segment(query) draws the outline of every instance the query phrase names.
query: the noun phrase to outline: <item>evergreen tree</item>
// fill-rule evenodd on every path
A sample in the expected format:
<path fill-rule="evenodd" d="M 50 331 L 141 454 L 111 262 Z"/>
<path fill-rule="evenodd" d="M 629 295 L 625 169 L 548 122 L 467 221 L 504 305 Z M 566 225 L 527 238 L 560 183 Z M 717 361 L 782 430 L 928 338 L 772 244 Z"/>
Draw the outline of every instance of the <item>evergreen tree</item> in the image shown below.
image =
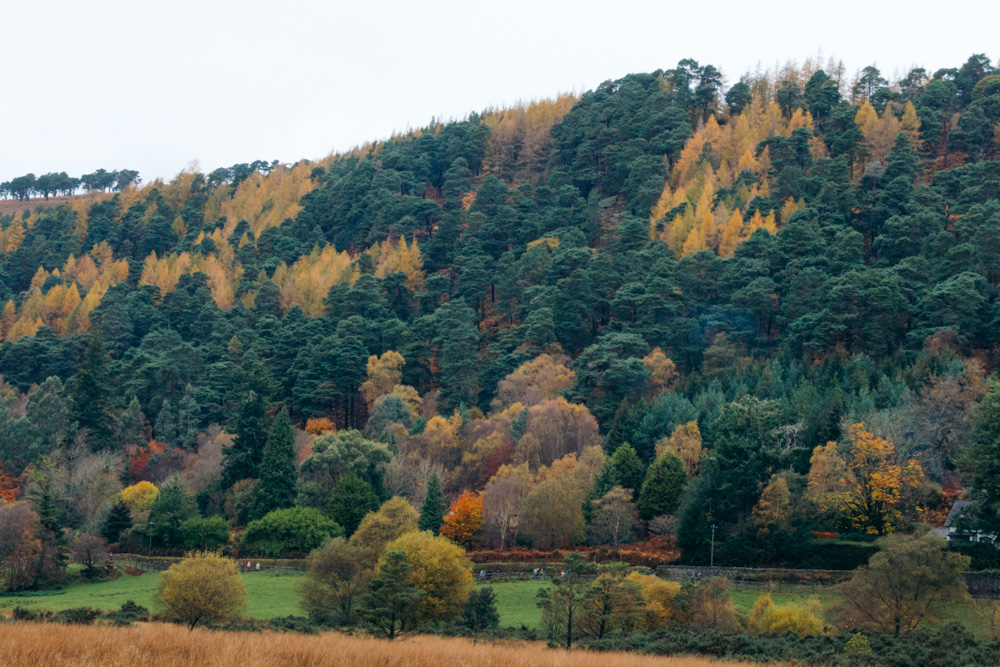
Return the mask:
<path fill-rule="evenodd" d="M 483 630 L 499 628 L 500 617 L 496 607 L 496 598 L 493 589 L 487 586 L 472 590 L 462 609 L 462 619 L 464 624 L 471 632 L 474 638 L 478 638 L 478 634 Z"/>
<path fill-rule="evenodd" d="M 91 447 L 96 451 L 114 447 L 114 422 L 112 413 L 114 402 L 114 392 L 109 369 L 108 355 L 103 339 L 99 333 L 95 332 L 91 335 L 80 366 L 71 381 L 71 419 L 75 421 L 78 429 L 86 429 L 90 436 Z"/>
<path fill-rule="evenodd" d="M 623 399 L 618 405 L 604 441 L 604 448 L 607 454 L 612 455 L 625 442 L 630 438 L 629 434 L 634 430 L 636 425 L 632 409 L 627 399 Z"/>
<path fill-rule="evenodd" d="M 968 471 L 967 482 L 976 504 L 964 511 L 960 518 L 960 523 L 969 525 L 988 534 L 1000 535 L 1000 383 L 993 383 L 989 390 L 980 402 L 973 420 L 973 441 L 966 454 L 966 462 Z"/>
<path fill-rule="evenodd" d="M 30 484 L 26 495 L 38 515 L 43 528 L 57 536 L 61 536 L 64 519 L 63 512 L 59 509 L 60 504 L 59 491 L 57 487 L 57 469 L 55 463 L 47 456 L 43 456 L 25 473 Z"/>
<path fill-rule="evenodd" d="M 133 396 L 126 409 L 119 417 L 116 434 L 118 441 L 123 447 L 143 445 L 146 441 L 146 422 L 137 397 Z"/>
<path fill-rule="evenodd" d="M 195 504 L 193 499 L 179 481 L 164 485 L 161 489 L 154 502 L 149 514 L 147 530 L 152 545 L 169 547 L 183 546 L 183 535 L 181 529 L 181 524 L 196 514 Z"/>
<path fill-rule="evenodd" d="M 354 474 L 344 476 L 331 494 L 326 509 L 327 514 L 344 528 L 346 534 L 349 538 L 356 530 L 364 516 L 379 509 L 380 503 L 378 496 L 367 481 Z"/>
<path fill-rule="evenodd" d="M 272 424 L 267 438 L 259 471 L 259 480 L 255 493 L 255 517 L 260 518 L 274 510 L 288 508 L 294 505 L 296 495 L 297 473 L 295 462 L 294 437 L 294 430 L 287 410 L 282 410 Z"/>
<path fill-rule="evenodd" d="M 408 581 L 412 567 L 407 561 L 406 552 L 397 550 L 386 553 L 378 567 L 376 576 L 370 583 L 368 592 L 363 599 L 363 617 L 373 626 L 390 640 L 394 639 L 397 633 L 404 630 L 413 613 L 413 607 L 423 594 L 422 590 L 410 585 Z"/>
<path fill-rule="evenodd" d="M 673 514 L 676 510 L 683 492 L 686 480 L 683 462 L 675 455 L 669 452 L 664 452 L 650 466 L 641 487 L 637 504 L 640 516 L 644 520 L 649 520 L 657 516 Z"/>
<path fill-rule="evenodd" d="M 610 458 L 606 458 L 598 474 L 590 491 L 584 500 L 582 505 L 582 509 L 585 522 L 589 525 L 592 523 L 593 513 L 593 501 L 600 499 L 611 490 L 616 485 L 615 476 L 615 472 L 611 462 Z"/>
<path fill-rule="evenodd" d="M 441 490 L 440 482 L 436 474 L 432 474 L 428 482 L 424 501 L 421 511 L 418 527 L 421 531 L 428 530 L 437 535 L 443 522 L 443 516 L 447 510 L 447 506 Z"/>
<path fill-rule="evenodd" d="M 166 398 L 163 402 L 155 423 L 155 436 L 157 440 L 172 445 L 177 445 L 177 417 L 175 408 L 170 400 Z"/>
<path fill-rule="evenodd" d="M 132 527 L 132 519 L 130 510 L 127 504 L 123 501 L 119 499 L 111 508 L 102 525 L 101 534 L 109 543 L 116 543 L 119 539 L 122 533 Z"/>
<path fill-rule="evenodd" d="M 624 442 L 615 451 L 609 459 L 613 477 L 613 485 L 617 485 L 629 490 L 636 496 L 642 485 L 645 472 L 645 467 L 634 449 L 628 442 Z"/>
<path fill-rule="evenodd" d="M 475 314 L 462 300 L 446 303 L 434 313 L 438 323 L 438 332 L 439 362 L 441 373 L 443 412 L 451 412 L 463 402 L 467 405 L 475 405 L 478 397 L 478 350 L 479 336 L 475 324 Z"/>
<path fill-rule="evenodd" d="M 259 393 L 251 391 L 241 404 L 235 422 L 235 438 L 232 446 L 226 449 L 224 456 L 223 483 L 228 488 L 242 479 L 257 479 L 270 424 L 270 420 L 266 415 L 264 401 Z"/>
<path fill-rule="evenodd" d="M 197 434 L 200 424 L 200 408 L 194 397 L 194 387 L 188 383 L 176 409 L 176 445 L 190 450 L 197 446 Z"/>

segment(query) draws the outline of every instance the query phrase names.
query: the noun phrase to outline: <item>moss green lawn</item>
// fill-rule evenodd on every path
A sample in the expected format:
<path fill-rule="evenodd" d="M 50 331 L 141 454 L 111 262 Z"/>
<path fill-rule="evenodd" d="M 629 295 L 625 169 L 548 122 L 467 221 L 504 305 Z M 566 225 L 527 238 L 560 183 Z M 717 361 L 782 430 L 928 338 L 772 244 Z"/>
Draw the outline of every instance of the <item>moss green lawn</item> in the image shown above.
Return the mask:
<path fill-rule="evenodd" d="M 59 610 L 84 606 L 106 610 L 117 610 L 127 599 L 152 609 L 152 600 L 159 578 L 159 573 L 147 573 L 139 576 L 124 575 L 112 581 L 90 584 L 75 584 L 68 586 L 62 594 L 33 597 L 14 597 L 0 595 L 0 610 L 8 610 L 18 606 L 36 610 Z M 253 572 L 242 575 L 248 591 L 249 615 L 255 618 L 264 619 L 282 616 L 304 614 L 298 605 L 298 587 L 302 577 Z"/>
<path fill-rule="evenodd" d="M 158 573 L 148 573 L 138 576 L 123 575 L 112 581 L 90 584 L 72 584 L 59 594 L 33 597 L 0 596 L 0 612 L 19 606 L 31 609 L 56 611 L 83 606 L 106 610 L 117 610 L 127 599 L 152 609 L 152 600 L 159 578 Z M 304 614 L 298 605 L 300 576 L 278 575 L 254 572 L 242 574 L 248 590 L 249 613 L 251 617 L 261 619 Z M 516 581 L 487 584 L 493 587 L 497 600 L 497 606 L 503 626 L 536 628 L 540 621 L 541 613 L 536 603 L 538 589 L 549 584 L 537 581 Z M 807 589 L 798 590 L 784 586 L 782 592 L 774 592 L 770 595 L 776 604 L 807 604 L 813 592 Z M 970 605 L 955 605 L 945 619 L 959 621 L 976 630 L 980 624 L 973 616 Z M 732 590 L 731 597 L 735 605 L 750 609 L 762 591 Z M 824 609 L 828 609 L 839 600 L 832 591 L 823 591 L 815 595 Z"/>

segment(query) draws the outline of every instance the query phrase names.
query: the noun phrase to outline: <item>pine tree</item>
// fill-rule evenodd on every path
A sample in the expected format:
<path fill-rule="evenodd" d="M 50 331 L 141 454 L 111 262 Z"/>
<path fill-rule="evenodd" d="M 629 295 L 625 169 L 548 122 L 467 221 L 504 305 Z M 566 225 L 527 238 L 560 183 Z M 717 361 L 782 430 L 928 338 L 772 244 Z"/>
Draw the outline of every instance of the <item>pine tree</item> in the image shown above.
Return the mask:
<path fill-rule="evenodd" d="M 177 445 L 177 418 L 176 411 L 172 403 L 169 399 L 165 399 L 163 402 L 155 423 L 155 434 L 157 439 L 168 444 L 173 445 Z"/>
<path fill-rule="evenodd" d="M 639 490 L 642 485 L 645 472 L 645 467 L 635 450 L 629 443 L 625 442 L 615 450 L 614 454 L 609 459 L 611 468 L 613 472 L 613 483 L 631 491 L 634 497 L 638 495 Z"/>
<path fill-rule="evenodd" d="M 123 501 L 119 499 L 112 507 L 103 524 L 101 531 L 101 535 L 110 543 L 116 543 L 119 539 L 122 533 L 132 527 L 132 519 L 130 510 L 127 504 Z"/>
<path fill-rule="evenodd" d="M 440 482 L 436 474 L 430 477 L 427 485 L 427 489 L 418 524 L 420 530 L 428 530 L 437 535 L 443 522 L 443 517 L 447 508 L 441 489 Z"/>
<path fill-rule="evenodd" d="M 638 496 L 638 510 L 642 519 L 648 520 L 660 515 L 673 514 L 676 510 L 686 482 L 686 478 L 683 461 L 671 452 L 664 452 L 650 465 Z"/>
<path fill-rule="evenodd" d="M 147 440 L 145 418 L 142 412 L 137 397 L 133 396 L 127 408 L 121 415 L 118 422 L 116 435 L 119 443 L 124 447 L 144 445 Z"/>
<path fill-rule="evenodd" d="M 194 389 L 189 383 L 177 405 L 176 414 L 176 423 L 177 445 L 187 449 L 194 449 L 197 444 L 197 433 L 200 423 L 200 408 L 194 397 Z"/>
<path fill-rule="evenodd" d="M 477 372 L 479 334 L 475 324 L 475 314 L 463 300 L 459 299 L 444 305 L 435 312 L 438 325 L 438 336 L 436 340 L 439 350 L 439 363 L 442 387 L 441 395 L 444 411 L 450 412 L 463 402 L 469 405 L 475 405 L 479 392 Z"/>
<path fill-rule="evenodd" d="M 633 431 L 635 426 L 635 421 L 631 407 L 627 399 L 623 399 L 616 410 L 610 427 L 604 441 L 604 448 L 607 454 L 612 455 L 618 448 L 623 443 L 628 439 L 629 433 Z"/>
<path fill-rule="evenodd" d="M 259 393 L 251 391 L 241 405 L 235 421 L 235 439 L 232 446 L 226 449 L 224 459 L 223 481 L 227 488 L 244 479 L 257 479 L 270 424 L 266 414 L 263 399 Z"/>
<path fill-rule="evenodd" d="M 78 429 L 87 429 L 91 438 L 91 446 L 95 451 L 114 447 L 114 422 L 112 414 L 114 393 L 108 365 L 108 355 L 103 339 L 98 332 L 91 335 L 80 366 L 73 378 L 71 385 L 71 419 L 77 422 Z"/>
<path fill-rule="evenodd" d="M 343 477 L 331 494 L 326 509 L 328 515 L 344 528 L 346 534 L 349 538 L 356 531 L 359 524 L 366 514 L 377 511 L 380 505 L 379 498 L 368 482 L 357 475 L 351 474 Z"/>
<path fill-rule="evenodd" d="M 297 473 L 295 462 L 294 439 L 294 430 L 287 410 L 282 410 L 274 421 L 268 434 L 259 471 L 260 475 L 255 496 L 255 515 L 259 518 L 274 510 L 293 507 L 296 495 Z"/>
<path fill-rule="evenodd" d="M 376 575 L 369 585 L 369 591 L 363 598 L 363 615 L 368 622 L 391 640 L 403 629 L 413 613 L 413 607 L 423 594 L 422 590 L 408 584 L 412 567 L 407 561 L 407 554 L 403 551 L 395 550 L 387 553 L 378 567 Z"/>

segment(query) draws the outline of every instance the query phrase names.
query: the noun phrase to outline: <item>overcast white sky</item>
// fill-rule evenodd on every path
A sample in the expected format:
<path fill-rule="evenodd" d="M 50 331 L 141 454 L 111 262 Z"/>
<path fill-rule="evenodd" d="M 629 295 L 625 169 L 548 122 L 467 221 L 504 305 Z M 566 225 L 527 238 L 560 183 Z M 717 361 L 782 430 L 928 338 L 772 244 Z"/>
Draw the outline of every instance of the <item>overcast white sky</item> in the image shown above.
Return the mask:
<path fill-rule="evenodd" d="M 741 1 L 679 2 L 505 0 L 501 2 L 337 0 L 175 0 L 159 3 L 124 0 L 56 1 L 6 2 L 0 20 L 0 61 L 4 66 L 3 102 L 0 106 L 0 181 L 29 172 L 65 171 L 75 176 L 100 168 L 137 168 L 146 182 L 158 176 L 170 178 L 196 158 L 204 170 L 259 159 L 287 161 L 318 157 L 425 123 L 432 117 L 460 117 L 473 110 L 575 90 L 582 91 L 624 74 L 670 67 L 686 56 L 721 68 L 731 83 L 759 62 L 766 66 L 821 53 L 841 57 L 850 71 L 875 62 L 886 75 L 918 65 L 933 69 L 959 66 L 973 53 L 984 52 L 995 62 L 1000 55 L 1000 2 L 989 0 L 955 2 L 823 0 L 816 2 Z"/>

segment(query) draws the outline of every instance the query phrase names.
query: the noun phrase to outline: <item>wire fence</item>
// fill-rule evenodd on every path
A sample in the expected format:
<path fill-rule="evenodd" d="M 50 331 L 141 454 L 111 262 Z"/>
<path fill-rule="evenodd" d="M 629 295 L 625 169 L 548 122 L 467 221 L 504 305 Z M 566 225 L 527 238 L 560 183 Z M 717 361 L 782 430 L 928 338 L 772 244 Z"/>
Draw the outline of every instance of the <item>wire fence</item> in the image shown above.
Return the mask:
<path fill-rule="evenodd" d="M 838 585 L 849 579 L 853 571 L 773 568 L 700 567 L 682 566 L 660 566 L 654 570 L 661 578 L 675 581 L 697 583 L 709 579 L 725 577 L 731 590 L 775 593 L 834 594 Z M 507 571 L 473 568 L 473 579 L 479 583 L 497 583 L 527 581 L 544 581 L 561 572 L 557 563 L 550 567 L 521 571 Z M 236 561 L 242 573 L 263 572 L 278 576 L 303 576 L 307 571 L 307 562 L 303 559 L 243 559 Z M 1000 571 L 964 572 L 969 594 L 974 598 L 1000 600 Z M 147 572 L 162 572 L 175 563 L 181 561 L 181 557 L 161 557 L 132 554 L 115 554 L 112 559 L 115 564 Z"/>
<path fill-rule="evenodd" d="M 304 575 L 307 569 L 306 561 L 298 559 L 241 559 L 236 561 L 242 573 L 263 572 L 278 576 L 291 576 Z M 146 556 L 134 554 L 115 554 L 112 558 L 112 563 L 146 572 L 162 572 L 181 560 L 181 557 L 164 557 Z"/>

